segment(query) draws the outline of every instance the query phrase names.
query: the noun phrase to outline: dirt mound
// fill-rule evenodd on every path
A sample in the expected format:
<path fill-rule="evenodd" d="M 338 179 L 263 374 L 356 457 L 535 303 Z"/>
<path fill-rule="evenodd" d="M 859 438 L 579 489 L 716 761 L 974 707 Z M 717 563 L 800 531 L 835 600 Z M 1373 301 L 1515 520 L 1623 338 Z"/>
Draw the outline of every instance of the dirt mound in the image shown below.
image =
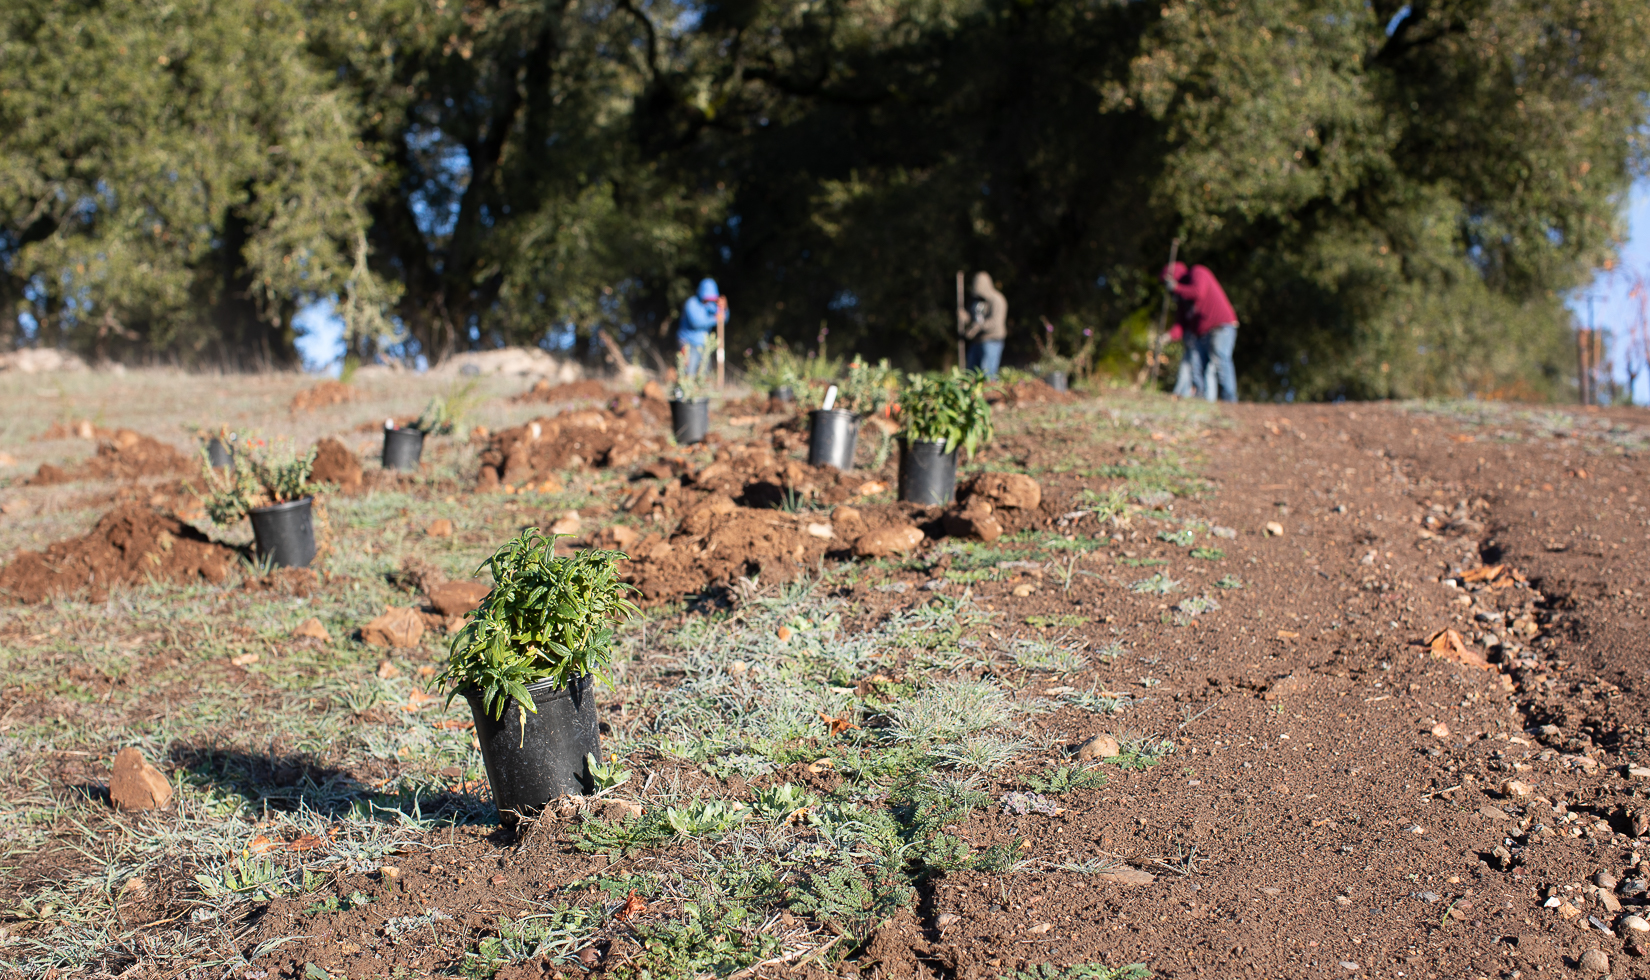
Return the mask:
<path fill-rule="evenodd" d="M 601 382 L 589 379 L 560 384 L 553 384 L 547 379 L 541 378 L 527 391 L 513 398 L 512 402 L 517 404 L 540 403 L 554 403 L 587 400 L 605 402 L 615 394 Z"/>
<path fill-rule="evenodd" d="M 718 494 L 690 511 L 667 542 L 652 534 L 638 542 L 631 553 L 637 556 L 626 578 L 649 600 L 694 593 L 709 587 L 729 585 L 739 577 L 759 576 L 763 582 L 790 581 L 820 560 L 827 550 L 844 548 L 844 543 L 823 515 L 796 515 L 777 510 L 740 507 Z"/>
<path fill-rule="evenodd" d="M 139 584 L 151 578 L 182 584 L 198 581 L 220 583 L 227 578 L 237 557 L 234 549 L 214 543 L 195 528 L 141 504 L 126 504 L 106 514 L 88 535 L 51 545 L 43 552 L 24 551 L 0 572 L 0 594 L 24 603 L 35 603 L 85 590 L 93 601 L 102 601 L 113 584 Z"/>
<path fill-rule="evenodd" d="M 639 406 L 616 412 L 605 410 L 582 410 L 538 419 L 493 434 L 482 454 L 478 489 L 497 489 L 501 484 L 513 487 L 548 479 L 558 470 L 586 467 L 626 467 L 666 447 L 667 442 Z"/>
<path fill-rule="evenodd" d="M 1059 392 L 1041 379 L 1029 379 L 995 387 L 987 391 L 987 401 L 995 405 L 999 404 L 1005 407 L 1040 403 L 1069 404 L 1077 401 L 1077 396 L 1070 392 Z"/>
<path fill-rule="evenodd" d="M 358 458 L 341 441 L 327 437 L 316 444 L 316 455 L 310 476 L 314 482 L 335 484 L 342 492 L 351 492 L 361 489 L 363 482 L 363 468 Z"/>
<path fill-rule="evenodd" d="M 94 457 L 77 466 L 66 469 L 49 464 L 41 464 L 35 476 L 26 481 L 30 485 L 49 485 L 91 479 L 131 479 L 189 473 L 194 471 L 196 462 L 173 447 L 147 436 L 125 429 L 118 429 L 110 439 L 99 444 Z"/>
<path fill-rule="evenodd" d="M 37 441 L 69 439 L 83 439 L 88 440 L 113 438 L 115 431 L 104 427 L 94 425 L 89 419 L 67 421 L 59 421 L 32 438 Z"/>
<path fill-rule="evenodd" d="M 296 394 L 289 404 L 289 410 L 293 412 L 307 411 L 335 405 L 349 403 L 360 399 L 362 395 L 358 390 L 339 381 L 329 379 Z"/>
<path fill-rule="evenodd" d="M 872 478 L 862 471 L 843 472 L 832 467 L 818 467 L 776 454 L 790 448 L 788 438 L 776 435 L 770 444 L 732 443 L 717 452 L 712 462 L 701 468 L 689 478 L 695 488 L 725 495 L 748 507 L 777 507 L 797 498 L 814 499 L 833 505 L 856 499 Z"/>

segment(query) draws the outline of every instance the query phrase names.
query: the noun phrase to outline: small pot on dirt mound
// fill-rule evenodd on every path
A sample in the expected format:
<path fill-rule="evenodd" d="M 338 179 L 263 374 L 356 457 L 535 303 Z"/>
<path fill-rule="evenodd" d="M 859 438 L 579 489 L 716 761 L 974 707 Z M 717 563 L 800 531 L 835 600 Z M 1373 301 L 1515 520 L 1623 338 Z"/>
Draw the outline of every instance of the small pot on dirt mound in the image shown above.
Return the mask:
<path fill-rule="evenodd" d="M 696 398 L 688 400 L 673 400 L 669 403 L 672 416 L 673 430 L 677 443 L 683 445 L 696 444 L 704 441 L 708 432 L 708 420 L 709 398 Z"/>
<path fill-rule="evenodd" d="M 382 458 L 383 468 L 389 470 L 416 471 L 419 465 L 424 441 L 424 432 L 416 427 L 396 428 L 386 427 L 384 433 L 384 442 Z"/>
<path fill-rule="evenodd" d="M 212 437 L 206 447 L 209 464 L 213 469 L 221 469 L 229 466 L 232 459 L 231 447 L 218 437 Z"/>
<path fill-rule="evenodd" d="M 809 464 L 816 466 L 831 466 L 843 471 L 852 470 L 860 418 L 852 412 L 839 409 L 821 409 L 810 412 L 810 433 Z"/>
<path fill-rule="evenodd" d="M 1069 390 L 1068 385 L 1068 378 L 1066 372 L 1062 371 L 1053 371 L 1048 374 L 1045 379 L 1048 384 L 1057 392 L 1066 392 Z"/>
<path fill-rule="evenodd" d="M 955 494 L 957 454 L 955 447 L 947 453 L 944 442 L 907 442 L 901 439 L 899 465 L 899 500 L 928 505 L 944 505 L 950 503 Z"/>
<path fill-rule="evenodd" d="M 589 674 L 565 684 L 547 681 L 526 687 L 534 710 L 520 710 L 513 704 L 496 720 L 486 711 L 481 691 L 461 691 L 471 708 L 483 760 L 502 825 L 513 828 L 521 817 L 535 815 L 548 801 L 564 795 L 589 795 L 594 789 L 588 759 L 601 757 L 598 715 Z"/>
<path fill-rule="evenodd" d="M 317 552 L 313 520 L 313 496 L 264 507 L 254 508 L 249 511 L 259 557 L 278 567 L 307 567 Z"/>

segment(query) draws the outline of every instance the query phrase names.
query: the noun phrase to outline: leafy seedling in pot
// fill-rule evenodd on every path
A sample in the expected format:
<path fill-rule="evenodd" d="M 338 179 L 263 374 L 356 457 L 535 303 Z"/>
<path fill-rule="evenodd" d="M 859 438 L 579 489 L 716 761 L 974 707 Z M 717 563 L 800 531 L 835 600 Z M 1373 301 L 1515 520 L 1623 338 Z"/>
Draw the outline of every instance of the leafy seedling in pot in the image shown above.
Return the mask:
<path fill-rule="evenodd" d="M 198 495 L 209 517 L 220 526 L 232 525 L 254 509 L 300 500 L 314 494 L 318 488 L 309 481 L 315 456 L 315 449 L 300 453 L 291 445 L 269 443 L 262 439 L 247 438 L 238 440 L 239 450 L 231 457 L 230 466 L 214 469 L 204 447 L 201 452 L 203 477 L 207 492 Z"/>
<path fill-rule="evenodd" d="M 556 535 L 546 536 L 537 528 L 529 528 L 477 568 L 490 570 L 495 585 L 452 641 L 448 662 L 436 683 L 448 690 L 448 703 L 463 690 L 480 691 L 487 714 L 500 719 L 512 697 L 523 715 L 536 709 L 527 687 L 546 681 L 562 686 L 589 675 L 598 678 L 611 661 L 615 628 L 638 612 L 627 596 L 634 589 L 620 580 L 615 563 L 628 557 L 617 551 L 591 549 L 560 557 L 553 554 Z"/>

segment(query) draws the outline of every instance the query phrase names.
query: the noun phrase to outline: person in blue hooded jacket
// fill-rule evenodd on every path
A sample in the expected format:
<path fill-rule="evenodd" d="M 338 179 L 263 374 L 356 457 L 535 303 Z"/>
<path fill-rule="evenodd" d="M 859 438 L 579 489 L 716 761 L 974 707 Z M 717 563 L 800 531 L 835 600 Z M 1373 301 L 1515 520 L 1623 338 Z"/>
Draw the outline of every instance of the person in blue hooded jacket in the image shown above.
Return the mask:
<path fill-rule="evenodd" d="M 726 298 L 721 296 L 716 282 L 710 278 L 704 278 L 699 284 L 697 294 L 686 301 L 678 331 L 679 346 L 687 351 L 687 372 L 696 375 L 700 372 L 706 346 L 711 334 L 717 327 L 718 313 L 726 324 L 728 306 Z"/>

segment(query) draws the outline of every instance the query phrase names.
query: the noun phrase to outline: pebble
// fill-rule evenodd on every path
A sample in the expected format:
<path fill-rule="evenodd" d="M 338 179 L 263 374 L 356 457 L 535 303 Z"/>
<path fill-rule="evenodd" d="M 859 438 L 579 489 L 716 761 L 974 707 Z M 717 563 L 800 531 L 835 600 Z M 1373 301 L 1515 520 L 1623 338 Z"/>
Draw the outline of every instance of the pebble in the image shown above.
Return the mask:
<path fill-rule="evenodd" d="M 1031 927 L 1027 931 L 1034 934 L 1046 934 L 1054 928 L 1052 922 L 1043 922 Z"/>
<path fill-rule="evenodd" d="M 942 913 L 935 918 L 936 925 L 938 929 L 943 930 L 953 925 L 960 920 L 960 916 L 953 913 Z"/>
<path fill-rule="evenodd" d="M 1339 965 L 1344 969 L 1350 971 L 1356 971 L 1361 968 L 1358 963 L 1354 961 L 1341 961 Z"/>
<path fill-rule="evenodd" d="M 1619 925 L 1623 930 L 1641 934 L 1650 932 L 1650 922 L 1638 915 L 1627 915 L 1620 921 Z"/>
<path fill-rule="evenodd" d="M 1265 534 L 1268 536 L 1282 536 L 1284 533 L 1284 527 L 1278 522 L 1272 521 L 1265 524 Z"/>
<path fill-rule="evenodd" d="M 143 810 L 166 807 L 174 792 L 164 775 L 146 761 L 140 750 L 135 747 L 126 747 L 115 758 L 109 781 L 109 792 L 112 804 L 118 809 L 129 811 Z"/>
<path fill-rule="evenodd" d="M 1617 880 L 1607 871 L 1601 870 L 1594 875 L 1593 879 L 1593 883 L 1601 888 L 1613 890 L 1617 887 Z"/>
<path fill-rule="evenodd" d="M 1436 724 L 1430 729 L 1430 733 L 1435 737 L 1440 738 L 1444 738 L 1450 736 L 1450 728 L 1445 724 L 1440 722 Z"/>
<path fill-rule="evenodd" d="M 1085 761 L 1117 757 L 1120 753 L 1120 746 L 1116 738 L 1102 734 L 1090 737 L 1079 746 L 1077 753 L 1080 760 Z"/>
<path fill-rule="evenodd" d="M 1521 781 L 1508 779 L 1501 784 L 1500 791 L 1504 796 L 1513 797 L 1522 797 L 1530 795 L 1533 791 L 1533 787 Z"/>
<path fill-rule="evenodd" d="M 1440 900 L 1440 896 L 1434 892 L 1428 891 L 1415 894 L 1417 897 L 1428 903 L 1435 903 Z"/>
<path fill-rule="evenodd" d="M 1602 975 L 1609 973 L 1610 965 L 1608 957 L 1599 948 L 1591 948 L 1581 956 L 1580 965 L 1582 971 Z"/>

